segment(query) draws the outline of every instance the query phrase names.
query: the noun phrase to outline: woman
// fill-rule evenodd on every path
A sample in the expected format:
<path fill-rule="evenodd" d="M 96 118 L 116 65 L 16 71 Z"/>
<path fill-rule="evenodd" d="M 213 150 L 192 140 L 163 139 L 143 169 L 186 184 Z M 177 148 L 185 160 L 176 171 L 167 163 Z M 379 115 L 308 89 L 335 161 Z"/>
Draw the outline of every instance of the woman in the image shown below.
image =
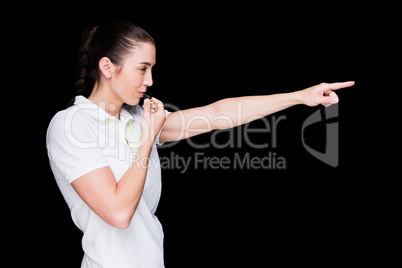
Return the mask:
<path fill-rule="evenodd" d="M 237 126 L 298 104 L 313 106 L 321 104 L 328 106 L 339 101 L 333 90 L 351 86 L 354 82 L 322 84 L 292 93 L 272 95 L 224 99 L 206 106 L 170 113 L 164 110 L 163 102 L 155 98 L 145 99 L 142 108 L 138 103 L 152 84 L 152 68 L 155 64 L 155 46 L 153 38 L 142 29 L 128 22 L 120 21 L 91 28 L 84 34 L 79 57 L 80 72 L 76 85 L 77 91 L 72 106 L 56 114 L 50 123 L 47 135 L 47 148 L 51 167 L 58 185 L 70 209 L 73 221 L 83 232 L 82 246 L 85 253 L 82 262 L 82 267 L 164 267 L 163 256 L 163 233 L 161 225 L 155 215 L 161 191 L 161 172 L 156 145 L 187 138 L 216 129 L 223 129 Z M 242 108 L 240 117 L 237 110 L 240 104 Z M 204 120 L 192 120 L 201 115 Z"/>

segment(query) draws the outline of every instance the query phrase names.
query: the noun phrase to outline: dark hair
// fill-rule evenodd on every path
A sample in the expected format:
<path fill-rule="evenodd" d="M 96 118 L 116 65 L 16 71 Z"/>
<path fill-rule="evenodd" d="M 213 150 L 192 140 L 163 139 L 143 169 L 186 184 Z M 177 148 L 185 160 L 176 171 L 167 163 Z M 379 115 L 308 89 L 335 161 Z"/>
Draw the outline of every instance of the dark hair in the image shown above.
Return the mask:
<path fill-rule="evenodd" d="M 99 80 L 99 62 L 101 58 L 108 57 L 112 63 L 119 65 L 123 65 L 124 57 L 129 54 L 131 49 L 141 42 L 155 44 L 154 39 L 143 29 L 127 21 L 116 21 L 110 23 L 88 28 L 84 32 L 79 50 L 78 67 L 78 75 L 75 87 L 74 95 L 68 106 L 73 104 L 75 96 L 80 95 L 87 97 L 91 94 L 95 82 Z"/>

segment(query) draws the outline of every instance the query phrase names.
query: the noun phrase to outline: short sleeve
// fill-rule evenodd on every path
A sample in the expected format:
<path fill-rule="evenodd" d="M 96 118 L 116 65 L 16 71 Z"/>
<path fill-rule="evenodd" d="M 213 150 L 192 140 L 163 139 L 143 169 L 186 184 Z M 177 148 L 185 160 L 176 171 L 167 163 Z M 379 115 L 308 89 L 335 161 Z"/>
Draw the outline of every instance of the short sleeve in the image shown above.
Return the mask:
<path fill-rule="evenodd" d="M 103 167 L 109 166 L 99 147 L 95 133 L 88 127 L 88 122 L 85 122 L 85 118 L 78 116 L 74 116 L 74 121 L 69 124 L 66 123 L 66 113 L 62 112 L 58 112 L 53 118 L 49 125 L 46 138 L 46 143 L 50 164 L 54 174 L 63 177 L 55 179 L 64 179 L 71 183 L 76 179 L 93 170 Z"/>

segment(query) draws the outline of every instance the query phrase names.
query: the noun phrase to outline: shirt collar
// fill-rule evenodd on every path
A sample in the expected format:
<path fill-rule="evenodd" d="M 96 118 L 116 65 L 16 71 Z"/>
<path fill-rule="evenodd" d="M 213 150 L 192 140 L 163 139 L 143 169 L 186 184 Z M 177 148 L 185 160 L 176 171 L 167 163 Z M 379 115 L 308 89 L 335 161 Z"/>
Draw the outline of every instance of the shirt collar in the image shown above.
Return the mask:
<path fill-rule="evenodd" d="M 86 112 L 87 114 L 96 119 L 100 121 L 104 121 L 111 118 L 115 119 L 115 117 L 106 112 L 106 111 L 94 103 L 89 100 L 85 97 L 81 95 L 75 97 L 75 100 L 74 105 L 75 105 Z M 120 117 L 122 121 L 125 125 L 126 124 L 128 120 L 132 120 L 134 119 L 132 115 L 126 110 L 124 106 L 122 106 L 120 112 Z"/>

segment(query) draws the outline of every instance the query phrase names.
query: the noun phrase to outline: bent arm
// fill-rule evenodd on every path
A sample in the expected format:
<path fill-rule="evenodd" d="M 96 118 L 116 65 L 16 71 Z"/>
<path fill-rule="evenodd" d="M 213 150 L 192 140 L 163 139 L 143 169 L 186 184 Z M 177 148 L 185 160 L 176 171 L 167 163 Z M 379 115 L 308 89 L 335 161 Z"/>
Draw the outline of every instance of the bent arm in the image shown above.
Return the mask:
<path fill-rule="evenodd" d="M 87 205 L 100 217 L 107 223 L 112 226 L 120 229 L 124 229 L 128 227 L 140 201 L 145 183 L 150 154 L 156 137 L 165 120 L 166 116 L 163 105 L 159 100 L 153 98 L 153 103 L 152 113 L 149 100 L 144 101 L 144 110 L 141 123 L 142 129 L 142 136 L 138 150 L 134 159 L 136 163 L 132 163 L 128 169 L 123 175 L 118 182 L 116 180 L 109 166 L 94 170 L 74 180 L 71 184 L 74 189 Z"/>
<path fill-rule="evenodd" d="M 298 104 L 304 104 L 310 106 L 315 106 L 320 104 L 328 106 L 339 101 L 338 97 L 333 90 L 352 86 L 355 82 L 345 82 L 343 83 L 335 83 L 329 84 L 325 83 L 302 90 L 290 93 L 278 94 L 262 96 L 252 96 L 224 99 L 206 106 L 175 112 L 169 115 L 162 130 L 160 138 L 161 142 L 175 141 L 187 138 L 216 129 L 223 129 L 235 127 L 285 109 Z"/>
<path fill-rule="evenodd" d="M 143 165 L 132 165 L 117 183 L 110 167 L 105 167 L 91 171 L 75 180 L 71 184 L 77 193 L 92 210 L 107 223 L 112 226 L 121 229 L 126 229 L 129 225 L 140 200 L 144 186 L 147 172 L 148 161 L 151 150 L 150 146 L 142 146 L 138 151 L 137 155 L 142 161 Z"/>

